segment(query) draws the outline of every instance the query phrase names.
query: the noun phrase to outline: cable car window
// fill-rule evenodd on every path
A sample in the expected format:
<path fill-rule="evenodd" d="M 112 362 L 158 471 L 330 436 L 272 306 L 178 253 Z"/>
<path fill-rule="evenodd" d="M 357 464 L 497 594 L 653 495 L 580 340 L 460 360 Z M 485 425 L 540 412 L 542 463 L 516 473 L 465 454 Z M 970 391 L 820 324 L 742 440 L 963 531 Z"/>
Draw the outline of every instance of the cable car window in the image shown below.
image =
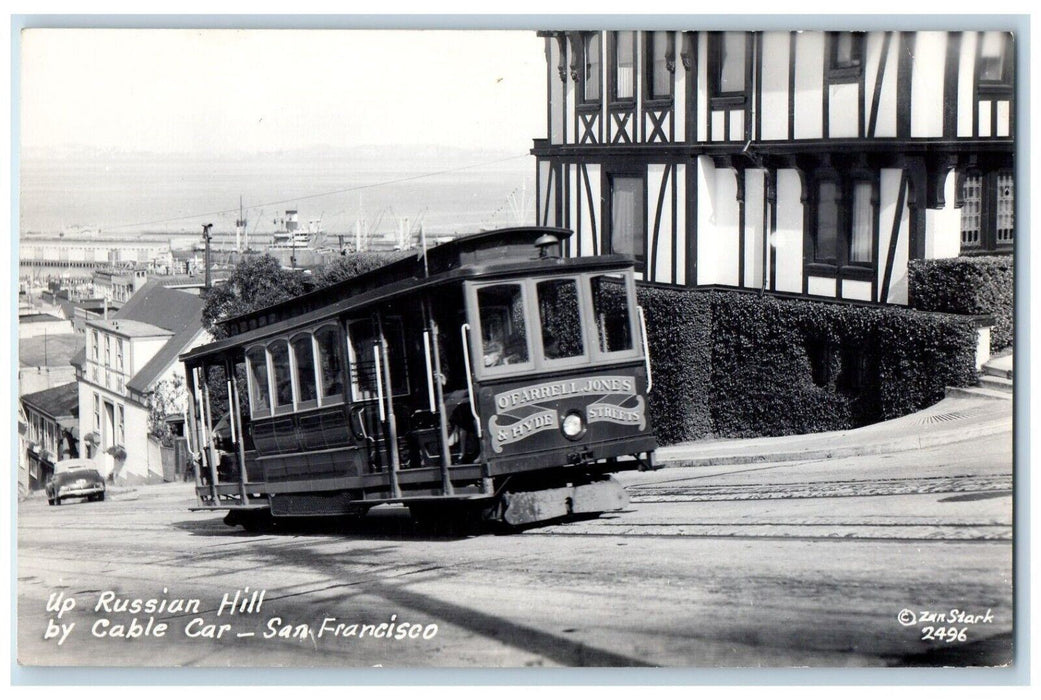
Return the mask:
<path fill-rule="evenodd" d="M 524 313 L 524 297 L 522 284 L 499 284 L 480 288 L 477 292 L 477 297 L 482 346 L 483 367 L 488 368 L 527 363 L 529 359 L 527 336 Z"/>
<path fill-rule="evenodd" d="M 295 363 L 298 401 L 302 403 L 317 400 L 317 392 L 313 346 L 310 334 L 305 334 L 293 339 L 292 344 Z"/>
<path fill-rule="evenodd" d="M 265 414 L 270 413 L 270 397 L 268 379 L 268 372 L 265 348 L 257 347 L 248 351 L 246 355 L 249 367 L 249 382 L 250 404 L 251 413 L 254 417 Z"/>
<path fill-rule="evenodd" d="M 376 369 L 373 350 L 378 344 L 378 328 L 369 318 L 349 323 L 349 345 L 350 373 L 352 389 L 352 400 L 357 401 L 372 400 L 378 397 Z M 397 318 L 386 318 L 382 321 L 384 336 L 388 345 L 387 351 L 393 396 L 408 393 L 408 380 L 405 359 L 405 349 L 403 329 L 401 320 Z"/>
<path fill-rule="evenodd" d="M 353 401 L 361 401 L 374 399 L 378 396 L 377 391 L 375 365 L 373 351 L 376 341 L 376 335 L 372 322 L 367 319 L 353 322 L 349 326 L 349 345 L 350 377 Z"/>
<path fill-rule="evenodd" d="M 546 360 L 554 360 L 584 356 L 578 287 L 576 279 L 552 279 L 538 282 L 536 286 L 540 318 L 543 354 Z"/>
<path fill-rule="evenodd" d="M 338 336 L 336 328 L 331 326 L 326 326 L 315 332 L 315 339 L 318 347 L 319 361 L 319 370 L 321 381 L 321 390 L 323 399 L 328 399 L 334 397 L 338 398 L 343 394 L 341 361 L 338 349 Z"/>
<path fill-rule="evenodd" d="M 287 340 L 279 340 L 269 345 L 269 351 L 272 363 L 272 373 L 274 381 L 274 387 L 275 409 L 293 406 L 293 394 L 288 344 Z"/>
<path fill-rule="evenodd" d="M 599 349 L 603 353 L 631 350 L 633 346 L 631 315 L 625 279 L 621 276 L 611 275 L 598 275 L 590 278 L 593 310 L 595 319 Z"/>

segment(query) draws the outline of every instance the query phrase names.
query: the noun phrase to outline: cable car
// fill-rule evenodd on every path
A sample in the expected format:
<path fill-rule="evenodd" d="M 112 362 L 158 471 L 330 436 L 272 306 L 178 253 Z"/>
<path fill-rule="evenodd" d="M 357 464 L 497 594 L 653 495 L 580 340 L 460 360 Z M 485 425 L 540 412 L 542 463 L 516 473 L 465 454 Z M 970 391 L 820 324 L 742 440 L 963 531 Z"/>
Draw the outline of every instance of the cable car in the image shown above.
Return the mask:
<path fill-rule="evenodd" d="M 435 520 L 461 513 L 514 526 L 624 508 L 629 500 L 611 472 L 652 466 L 655 443 L 646 397 L 652 380 L 642 313 L 636 304 L 632 258 L 618 254 L 565 259 L 561 254 L 569 229 L 526 227 L 483 232 L 461 237 L 346 281 L 222 322 L 225 338 L 182 354 L 189 394 L 189 447 L 198 458 L 196 474 L 197 509 L 228 510 L 226 522 L 252 529 L 277 518 L 357 515 L 386 502 L 406 505 L 417 520 Z"/>

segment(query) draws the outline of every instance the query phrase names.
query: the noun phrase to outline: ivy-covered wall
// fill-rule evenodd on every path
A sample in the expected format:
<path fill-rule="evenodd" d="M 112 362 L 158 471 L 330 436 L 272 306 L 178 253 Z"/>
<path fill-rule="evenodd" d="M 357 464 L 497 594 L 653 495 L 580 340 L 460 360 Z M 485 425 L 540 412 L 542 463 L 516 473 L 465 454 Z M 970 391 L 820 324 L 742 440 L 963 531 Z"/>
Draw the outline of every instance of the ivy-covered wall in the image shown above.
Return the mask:
<path fill-rule="evenodd" d="M 1013 341 L 1014 293 L 1014 261 L 1012 255 L 998 256 L 965 257 L 929 260 L 913 260 L 909 262 L 909 306 L 920 310 L 979 315 L 994 315 L 996 323 L 991 333 L 991 351 L 997 351 L 1011 346 Z"/>
<path fill-rule="evenodd" d="M 976 328 L 971 318 L 949 314 L 926 313 L 895 307 L 871 307 L 778 298 L 731 291 L 683 291 L 642 287 L 638 297 L 646 313 L 654 382 L 650 398 L 651 415 L 661 445 L 713 436 L 726 437 L 770 436 L 845 429 L 903 415 L 925 407 L 943 398 L 945 386 L 975 384 Z"/>

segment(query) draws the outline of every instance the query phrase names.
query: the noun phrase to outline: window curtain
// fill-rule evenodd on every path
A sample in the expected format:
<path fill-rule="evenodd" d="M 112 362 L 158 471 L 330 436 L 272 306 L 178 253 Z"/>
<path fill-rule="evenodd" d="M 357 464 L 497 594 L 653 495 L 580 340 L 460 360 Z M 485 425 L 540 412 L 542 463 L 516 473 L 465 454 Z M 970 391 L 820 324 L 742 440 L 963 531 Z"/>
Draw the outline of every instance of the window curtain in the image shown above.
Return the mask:
<path fill-rule="evenodd" d="M 671 93 L 670 76 L 667 66 L 668 36 L 667 32 L 656 31 L 651 34 L 652 47 L 652 96 L 657 97 L 666 97 Z"/>
<path fill-rule="evenodd" d="M 853 199 L 852 222 L 850 246 L 850 262 L 869 263 L 873 261 L 873 222 L 872 185 L 867 182 L 858 182 L 854 184 Z"/>
<path fill-rule="evenodd" d="M 634 33 L 630 31 L 619 31 L 615 35 L 616 71 L 615 76 L 615 96 L 619 99 L 631 99 L 634 95 L 634 62 L 633 39 Z"/>
<path fill-rule="evenodd" d="M 815 247 L 815 260 L 835 263 L 837 256 L 838 222 L 839 218 L 838 205 L 838 187 L 836 183 L 831 181 L 822 181 L 819 185 L 819 190 Z"/>
<path fill-rule="evenodd" d="M 594 101 L 599 100 L 600 94 L 600 35 L 597 33 L 587 36 L 585 44 L 585 56 L 584 97 L 586 101 Z"/>
<path fill-rule="evenodd" d="M 724 32 L 720 58 L 720 92 L 725 93 L 745 91 L 745 34 L 741 32 Z"/>
<path fill-rule="evenodd" d="M 643 181 L 639 178 L 614 178 L 612 192 L 611 227 L 611 252 L 631 255 L 642 259 L 643 251 L 643 228 L 642 224 L 643 210 Z"/>

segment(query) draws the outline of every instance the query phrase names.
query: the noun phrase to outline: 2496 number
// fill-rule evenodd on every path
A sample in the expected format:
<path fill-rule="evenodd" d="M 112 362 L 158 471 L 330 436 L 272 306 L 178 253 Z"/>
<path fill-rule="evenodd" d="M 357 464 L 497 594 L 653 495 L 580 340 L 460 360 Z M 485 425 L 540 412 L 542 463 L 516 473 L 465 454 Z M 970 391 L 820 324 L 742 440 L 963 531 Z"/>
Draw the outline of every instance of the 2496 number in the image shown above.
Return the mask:
<path fill-rule="evenodd" d="M 941 627 L 935 628 L 931 626 L 922 627 L 922 640 L 933 641 L 940 641 L 948 643 L 967 641 L 967 628 L 947 627 Z"/>

